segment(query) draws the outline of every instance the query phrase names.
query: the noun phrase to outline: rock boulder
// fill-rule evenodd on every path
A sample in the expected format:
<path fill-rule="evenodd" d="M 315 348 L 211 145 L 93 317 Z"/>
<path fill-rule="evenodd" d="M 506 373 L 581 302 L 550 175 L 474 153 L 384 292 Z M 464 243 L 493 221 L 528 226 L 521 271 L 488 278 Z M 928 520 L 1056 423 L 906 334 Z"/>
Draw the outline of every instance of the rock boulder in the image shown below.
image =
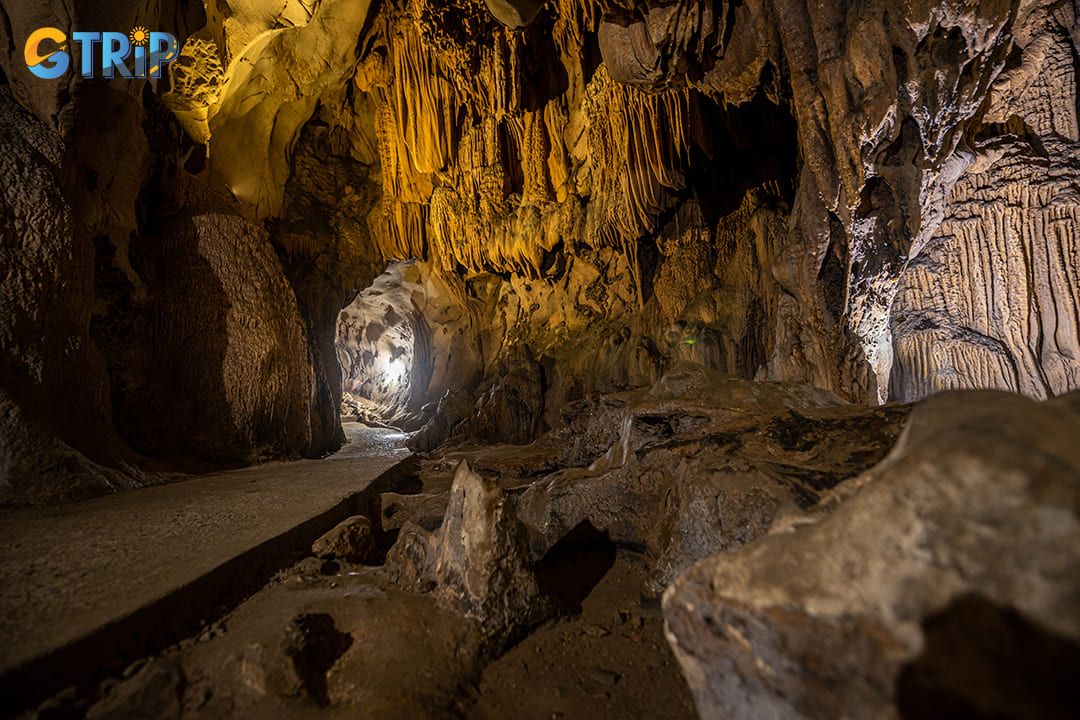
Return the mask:
<path fill-rule="evenodd" d="M 744 718 L 888 718 L 941 716 L 920 714 L 916 708 L 980 708 L 1002 688 L 1014 687 L 1029 712 L 1007 717 L 1067 717 L 1071 683 L 1055 688 L 1052 676 L 1018 684 L 1044 647 L 1071 658 L 1080 646 L 1080 445 L 1076 394 L 1043 403 L 996 391 L 943 393 L 918 406 L 894 452 L 872 470 L 838 489 L 837 508 L 828 518 L 794 532 L 774 534 L 726 555 L 716 555 L 697 564 L 666 591 L 663 603 L 668 636 L 703 717 Z"/>

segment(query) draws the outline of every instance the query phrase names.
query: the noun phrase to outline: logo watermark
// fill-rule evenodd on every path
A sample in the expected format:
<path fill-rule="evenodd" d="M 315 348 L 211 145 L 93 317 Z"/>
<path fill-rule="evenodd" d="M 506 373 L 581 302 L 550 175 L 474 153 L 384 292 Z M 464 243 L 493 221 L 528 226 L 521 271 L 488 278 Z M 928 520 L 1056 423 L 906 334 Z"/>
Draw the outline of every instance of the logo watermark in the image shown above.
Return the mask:
<path fill-rule="evenodd" d="M 176 60 L 179 54 L 179 47 L 176 37 L 169 33 L 148 31 L 145 27 L 136 27 L 128 33 L 112 32 L 73 32 L 70 41 L 64 32 L 54 27 L 44 27 L 36 30 L 29 36 L 24 47 L 24 58 L 29 71 L 41 79 L 54 80 L 64 75 L 71 67 L 73 56 L 78 59 L 78 68 L 82 77 L 88 79 L 97 78 L 112 79 L 118 76 L 129 79 L 160 78 L 165 65 Z"/>

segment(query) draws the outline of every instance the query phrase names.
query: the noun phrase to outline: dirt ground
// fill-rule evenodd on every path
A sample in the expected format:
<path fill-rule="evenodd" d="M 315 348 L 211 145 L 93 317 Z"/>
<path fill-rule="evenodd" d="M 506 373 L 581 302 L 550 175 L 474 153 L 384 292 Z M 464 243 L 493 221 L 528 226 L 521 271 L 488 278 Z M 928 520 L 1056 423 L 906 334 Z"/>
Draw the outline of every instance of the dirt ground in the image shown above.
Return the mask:
<path fill-rule="evenodd" d="M 342 564 L 330 568 L 311 557 L 280 573 L 266 586 L 198 635 L 131 667 L 119 678 L 108 679 L 90 695 L 59 695 L 40 708 L 36 718 L 84 717 L 106 720 L 134 718 L 434 718 L 598 720 L 602 718 L 695 718 L 692 699 L 663 635 L 663 621 L 656 604 L 641 603 L 640 590 L 648 572 L 643 558 L 630 552 L 593 544 L 567 548 L 555 567 L 539 570 L 559 578 L 553 589 L 565 607 L 561 615 L 540 625 L 499 657 L 489 658 L 476 623 L 442 608 L 426 594 L 404 592 L 391 583 L 381 568 Z"/>
<path fill-rule="evenodd" d="M 679 719 L 696 717 L 690 694 L 663 635 L 663 621 L 657 607 L 642 607 L 639 591 L 648 573 L 642 561 L 631 553 L 619 551 L 612 567 L 582 602 L 582 613 L 546 623 L 483 670 L 475 705 L 468 712 L 468 717 L 478 720 L 513 718 L 520 720 L 596 720 L 600 718 L 622 718 Z"/>
<path fill-rule="evenodd" d="M 212 720 L 230 718 L 411 718 L 496 720 L 642 718 L 675 720 L 695 717 L 692 698 L 665 639 L 658 601 L 641 599 L 649 570 L 645 556 L 617 546 L 587 523 L 564 536 L 534 567 L 540 592 L 552 599 L 545 621 L 516 638 L 499 634 L 481 620 L 450 610 L 431 592 L 406 592 L 390 566 L 381 565 L 403 519 L 432 528 L 443 525 L 454 465 L 436 459 L 407 466 L 371 494 L 381 493 L 369 509 L 384 528 L 364 565 L 338 557 L 328 562 L 309 555 L 276 574 L 267 584 L 195 635 L 94 685 L 61 693 L 25 717 L 118 720 L 136 718 Z"/>

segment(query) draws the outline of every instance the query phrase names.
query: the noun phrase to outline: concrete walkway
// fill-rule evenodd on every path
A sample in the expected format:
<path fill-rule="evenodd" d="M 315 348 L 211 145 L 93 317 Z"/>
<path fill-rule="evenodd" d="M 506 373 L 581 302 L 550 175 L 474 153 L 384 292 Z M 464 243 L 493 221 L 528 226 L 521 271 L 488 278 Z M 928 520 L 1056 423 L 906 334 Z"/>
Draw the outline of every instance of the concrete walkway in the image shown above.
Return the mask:
<path fill-rule="evenodd" d="M 218 474 L 58 507 L 36 507 L 0 512 L 0 712 L 52 689 L 47 687 L 89 672 L 104 670 L 183 637 L 199 619 L 232 605 L 296 556 L 294 552 L 356 510 L 359 494 L 382 474 L 407 457 L 403 434 L 350 424 L 345 428 L 351 442 L 328 459 L 271 464 Z"/>

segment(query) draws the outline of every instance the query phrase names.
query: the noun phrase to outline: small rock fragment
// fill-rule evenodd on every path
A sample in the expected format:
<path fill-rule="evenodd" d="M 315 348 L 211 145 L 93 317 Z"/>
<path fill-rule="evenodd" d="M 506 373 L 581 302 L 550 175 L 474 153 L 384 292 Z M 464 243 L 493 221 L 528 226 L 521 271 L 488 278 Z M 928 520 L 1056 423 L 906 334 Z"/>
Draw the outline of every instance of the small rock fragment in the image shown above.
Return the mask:
<path fill-rule="evenodd" d="M 325 559 L 337 558 L 352 562 L 363 562 L 368 555 L 374 548 L 374 542 L 370 522 L 365 516 L 359 515 L 347 518 L 317 540 L 312 546 L 312 551 L 317 557 Z"/>

